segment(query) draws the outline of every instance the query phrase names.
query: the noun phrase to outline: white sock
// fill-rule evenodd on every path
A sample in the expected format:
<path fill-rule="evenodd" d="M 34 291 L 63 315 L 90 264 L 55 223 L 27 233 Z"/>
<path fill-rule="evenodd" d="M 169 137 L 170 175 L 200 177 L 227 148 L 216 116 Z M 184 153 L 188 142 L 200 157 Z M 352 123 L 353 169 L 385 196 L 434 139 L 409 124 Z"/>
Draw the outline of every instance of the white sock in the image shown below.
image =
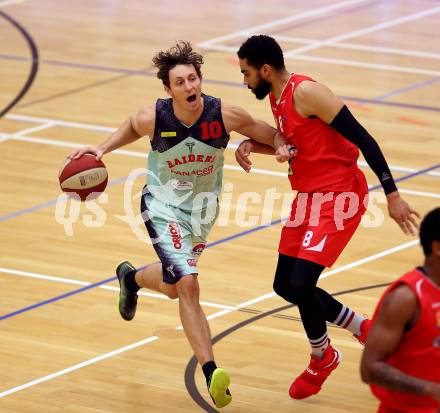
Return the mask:
<path fill-rule="evenodd" d="M 332 323 L 340 326 L 345 329 L 347 329 L 355 335 L 361 335 L 360 327 L 361 323 L 365 320 L 365 317 L 356 313 L 349 308 L 344 305 L 340 313 L 337 318 Z"/>
<path fill-rule="evenodd" d="M 328 337 L 326 332 L 324 335 L 317 339 L 309 339 L 310 344 L 312 349 L 312 355 L 316 356 L 317 357 L 322 358 L 323 354 L 328 347 L 329 346 L 329 342 Z"/>

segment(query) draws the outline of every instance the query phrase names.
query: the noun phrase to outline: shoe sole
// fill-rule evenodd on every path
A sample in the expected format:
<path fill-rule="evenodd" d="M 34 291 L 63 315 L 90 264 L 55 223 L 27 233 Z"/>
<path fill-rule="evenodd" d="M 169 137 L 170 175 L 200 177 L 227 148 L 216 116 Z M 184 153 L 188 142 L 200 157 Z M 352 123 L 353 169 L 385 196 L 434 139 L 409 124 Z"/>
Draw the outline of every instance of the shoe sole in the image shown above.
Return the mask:
<path fill-rule="evenodd" d="M 228 373 L 224 369 L 218 368 L 212 373 L 211 381 L 209 388 L 209 392 L 213 400 L 216 407 L 221 408 L 229 404 L 232 400 L 232 396 L 227 394 L 226 392 L 228 389 L 230 382 L 230 378 Z"/>

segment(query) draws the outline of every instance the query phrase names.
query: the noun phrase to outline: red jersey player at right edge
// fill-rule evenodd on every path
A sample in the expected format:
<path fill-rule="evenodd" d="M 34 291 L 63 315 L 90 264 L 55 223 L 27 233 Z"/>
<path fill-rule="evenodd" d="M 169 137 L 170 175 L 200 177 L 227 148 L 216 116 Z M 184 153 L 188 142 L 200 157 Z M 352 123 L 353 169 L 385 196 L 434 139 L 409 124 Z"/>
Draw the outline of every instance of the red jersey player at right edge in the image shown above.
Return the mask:
<path fill-rule="evenodd" d="M 323 383 L 341 361 L 341 352 L 331 345 L 327 335 L 326 320 L 351 331 L 360 343 L 364 344 L 371 322 L 344 305 L 316 285 L 323 268 L 332 266 L 351 238 L 358 226 L 365 211 L 368 200 L 368 188 L 364 174 L 356 165 L 360 149 L 369 165 L 378 177 L 387 197 L 389 214 L 406 234 L 414 234 L 417 223 L 413 215 L 419 216 L 400 196 L 388 166 L 377 143 L 357 121 L 343 102 L 325 86 L 306 76 L 289 73 L 285 67 L 282 49 L 274 39 L 264 34 L 248 38 L 237 52 L 244 82 L 261 101 L 269 94 L 271 107 L 279 130 L 287 144 L 291 145 L 297 156 L 289 160 L 287 156 L 277 155 L 278 161 L 290 161 L 289 179 L 293 190 L 299 191 L 293 203 L 290 219 L 283 228 L 279 248 L 279 257 L 273 285 L 277 294 L 298 307 L 303 325 L 312 349 L 309 366 L 290 384 L 289 395 L 295 399 L 303 399 L 319 392 Z M 240 144 L 236 152 L 237 161 L 247 171 L 251 169 L 250 152 L 270 153 L 271 149 L 252 140 L 246 140 Z"/>
<path fill-rule="evenodd" d="M 378 413 L 440 413 L 440 208 L 436 208 L 427 214 L 420 225 L 420 240 L 425 257 L 423 265 L 405 274 L 392 283 L 384 293 L 377 306 L 373 320 L 373 324 L 365 347 L 361 363 L 361 374 L 364 381 L 370 384 L 373 393 L 380 401 Z"/>

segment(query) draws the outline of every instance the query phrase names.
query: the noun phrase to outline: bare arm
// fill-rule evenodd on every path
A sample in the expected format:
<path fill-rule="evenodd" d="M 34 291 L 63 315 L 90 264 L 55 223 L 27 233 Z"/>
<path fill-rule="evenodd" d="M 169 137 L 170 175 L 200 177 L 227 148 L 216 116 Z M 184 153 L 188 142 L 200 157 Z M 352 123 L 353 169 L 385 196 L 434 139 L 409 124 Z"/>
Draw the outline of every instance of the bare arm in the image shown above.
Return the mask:
<path fill-rule="evenodd" d="M 141 137 L 147 135 L 151 137 L 154 133 L 155 117 L 155 106 L 153 105 L 142 109 L 130 117 L 113 133 L 104 141 L 100 144 L 96 146 L 85 146 L 78 149 L 71 153 L 67 158 L 76 159 L 80 157 L 85 153 L 91 153 L 95 154 L 97 160 L 101 159 L 103 155 L 112 151 L 135 141 Z"/>
<path fill-rule="evenodd" d="M 277 129 L 273 139 L 273 145 L 265 144 L 258 142 L 253 139 L 249 139 L 243 142 L 248 142 L 249 152 L 271 155 L 275 155 L 282 147 L 286 145 L 285 142 Z"/>
<path fill-rule="evenodd" d="M 292 155 L 278 131 L 263 121 L 253 118 L 250 114 L 240 107 L 226 105 L 222 104 L 222 113 L 225 126 L 228 132 L 235 131 L 252 139 L 243 141 L 239 146 L 235 153 L 237 162 L 241 165 L 246 172 L 250 171 L 252 163 L 249 158 L 250 152 L 272 155 L 276 155 L 278 162 L 283 162 L 291 158 Z"/>
<path fill-rule="evenodd" d="M 419 310 L 416 296 L 408 286 L 401 285 L 387 295 L 382 304 L 377 317 L 369 334 L 361 362 L 361 376 L 363 381 L 367 383 L 373 383 L 392 390 L 430 396 L 440 400 L 440 385 L 411 376 L 390 365 L 385 361 L 396 349 L 404 333 L 405 327 L 414 323 Z"/>
<path fill-rule="evenodd" d="M 225 127 L 228 132 L 234 131 L 251 139 L 261 144 L 269 146 L 276 149 L 275 145 L 279 142 L 274 138 L 278 131 L 262 120 L 254 119 L 248 112 L 241 108 L 236 106 L 233 106 L 222 103 L 222 114 Z"/>
<path fill-rule="evenodd" d="M 420 218 L 418 212 L 411 208 L 400 196 L 388 165 L 382 152 L 376 141 L 354 117 L 340 98 L 334 95 L 330 89 L 320 83 L 309 81 L 304 81 L 296 88 L 294 97 L 296 109 L 303 117 L 316 116 L 331 126 L 348 140 L 358 146 L 367 162 L 378 178 L 387 197 L 389 215 L 395 220 L 405 234 L 415 235 L 418 225 L 413 215 Z"/>

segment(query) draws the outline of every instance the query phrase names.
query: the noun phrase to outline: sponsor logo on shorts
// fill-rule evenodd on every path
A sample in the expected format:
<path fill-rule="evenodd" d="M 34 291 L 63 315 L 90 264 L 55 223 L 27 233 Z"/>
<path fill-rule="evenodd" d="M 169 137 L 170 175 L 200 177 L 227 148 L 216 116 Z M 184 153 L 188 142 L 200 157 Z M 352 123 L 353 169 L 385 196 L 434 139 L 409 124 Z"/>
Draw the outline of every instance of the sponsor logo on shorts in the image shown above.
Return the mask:
<path fill-rule="evenodd" d="M 198 244 L 194 246 L 192 250 L 192 256 L 199 257 L 202 253 L 205 248 L 205 244 Z"/>
<path fill-rule="evenodd" d="M 174 265 L 171 265 L 166 268 L 170 275 L 174 278 L 175 278 L 175 274 L 173 270 L 174 269 Z"/>
<path fill-rule="evenodd" d="M 197 259 L 187 259 L 187 261 L 188 265 L 192 267 L 196 267 L 197 263 Z"/>
<path fill-rule="evenodd" d="M 172 242 L 175 249 L 180 249 L 182 248 L 181 239 L 181 233 L 179 224 L 175 222 L 169 222 L 168 224 L 169 230 L 171 237 Z"/>

